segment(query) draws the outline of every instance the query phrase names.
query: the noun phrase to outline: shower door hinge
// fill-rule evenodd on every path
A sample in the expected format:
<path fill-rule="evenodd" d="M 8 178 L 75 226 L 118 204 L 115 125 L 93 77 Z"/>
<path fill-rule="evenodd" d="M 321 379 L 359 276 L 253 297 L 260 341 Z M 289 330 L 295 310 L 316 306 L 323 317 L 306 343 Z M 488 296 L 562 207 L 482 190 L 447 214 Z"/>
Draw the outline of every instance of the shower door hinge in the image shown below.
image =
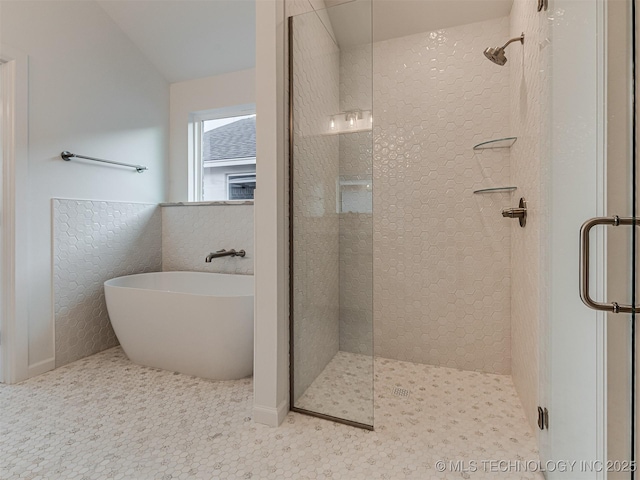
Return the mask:
<path fill-rule="evenodd" d="M 538 414 L 538 418 L 537 423 L 540 430 L 544 430 L 549 428 L 549 414 L 547 408 L 543 408 L 539 406 L 537 408 Z"/>

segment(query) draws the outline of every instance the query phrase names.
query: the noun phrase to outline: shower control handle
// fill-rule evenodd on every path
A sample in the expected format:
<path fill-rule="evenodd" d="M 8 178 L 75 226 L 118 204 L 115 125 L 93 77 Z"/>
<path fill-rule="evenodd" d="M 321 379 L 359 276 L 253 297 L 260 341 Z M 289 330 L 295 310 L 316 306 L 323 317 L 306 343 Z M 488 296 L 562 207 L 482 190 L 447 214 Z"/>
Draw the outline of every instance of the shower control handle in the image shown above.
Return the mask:
<path fill-rule="evenodd" d="M 502 210 L 502 217 L 517 218 L 524 217 L 526 214 L 526 209 L 524 208 L 508 208 Z"/>
<path fill-rule="evenodd" d="M 526 201 L 522 197 L 519 202 L 519 206 L 512 208 L 506 208 L 502 210 L 502 216 L 509 218 L 517 218 L 521 227 L 523 227 L 526 225 L 527 211 Z"/>

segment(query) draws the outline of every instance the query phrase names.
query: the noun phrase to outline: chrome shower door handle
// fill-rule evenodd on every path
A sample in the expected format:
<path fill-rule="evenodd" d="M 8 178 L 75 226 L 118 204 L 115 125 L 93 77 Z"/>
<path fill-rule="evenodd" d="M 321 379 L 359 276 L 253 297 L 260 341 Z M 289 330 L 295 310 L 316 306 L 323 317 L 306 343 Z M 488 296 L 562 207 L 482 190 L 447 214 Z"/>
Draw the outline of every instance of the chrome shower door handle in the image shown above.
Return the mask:
<path fill-rule="evenodd" d="M 590 295 L 590 286 L 589 282 L 590 270 L 590 242 L 589 235 L 591 228 L 598 225 L 613 226 L 640 226 L 640 219 L 632 217 L 620 217 L 616 215 L 610 217 L 595 217 L 588 220 L 583 224 L 580 230 L 580 296 L 582 301 L 590 308 L 596 310 L 614 313 L 634 313 L 640 309 L 638 306 L 621 304 L 617 302 L 606 303 L 593 300 Z"/>

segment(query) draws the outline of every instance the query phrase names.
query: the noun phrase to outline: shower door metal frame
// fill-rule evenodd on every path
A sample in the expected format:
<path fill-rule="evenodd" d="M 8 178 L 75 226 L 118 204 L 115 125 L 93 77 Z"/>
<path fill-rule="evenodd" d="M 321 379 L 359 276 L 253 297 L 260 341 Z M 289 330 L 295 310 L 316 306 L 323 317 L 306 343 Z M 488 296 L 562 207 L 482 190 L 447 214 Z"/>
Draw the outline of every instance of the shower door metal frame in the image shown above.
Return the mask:
<path fill-rule="evenodd" d="M 289 343 L 289 402 L 291 411 L 371 431 L 375 430 L 374 426 L 301 408 L 295 406 L 294 397 L 294 371 L 295 367 L 294 336 L 294 268 L 294 226 L 293 205 L 294 197 L 293 193 L 294 183 L 294 113 L 293 109 L 294 99 L 293 49 L 293 23 L 294 15 L 287 18 L 288 38 L 287 44 L 288 48 L 288 128 L 289 180 L 288 184 L 289 188 L 289 206 L 288 210 L 289 220 Z"/>

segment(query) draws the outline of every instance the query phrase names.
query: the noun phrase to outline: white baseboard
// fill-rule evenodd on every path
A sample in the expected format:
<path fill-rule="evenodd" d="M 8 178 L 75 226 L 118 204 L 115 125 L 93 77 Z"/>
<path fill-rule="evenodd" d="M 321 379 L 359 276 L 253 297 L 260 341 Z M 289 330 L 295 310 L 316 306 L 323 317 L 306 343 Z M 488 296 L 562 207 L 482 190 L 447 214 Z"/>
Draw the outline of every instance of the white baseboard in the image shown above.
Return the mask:
<path fill-rule="evenodd" d="M 256 423 L 262 424 L 274 427 L 278 427 L 283 422 L 289 411 L 289 401 L 283 401 L 277 408 L 262 406 L 254 404 L 253 413 L 253 421 Z"/>
<path fill-rule="evenodd" d="M 28 377 L 31 378 L 37 376 L 54 369 L 55 367 L 55 357 L 53 357 L 42 361 L 28 367 Z"/>

